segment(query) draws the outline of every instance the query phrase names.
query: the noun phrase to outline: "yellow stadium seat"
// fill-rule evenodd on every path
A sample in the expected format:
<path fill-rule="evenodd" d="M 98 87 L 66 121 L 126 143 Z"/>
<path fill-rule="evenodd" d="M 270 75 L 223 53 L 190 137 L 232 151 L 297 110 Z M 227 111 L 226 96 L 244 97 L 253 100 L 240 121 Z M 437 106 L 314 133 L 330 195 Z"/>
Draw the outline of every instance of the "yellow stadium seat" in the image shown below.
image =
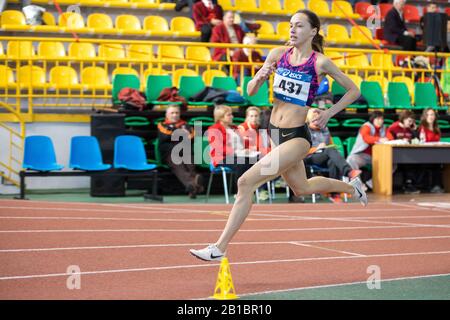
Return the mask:
<path fill-rule="evenodd" d="M 113 70 L 112 74 L 113 78 L 116 74 L 131 74 L 136 76 L 139 77 L 139 74 L 135 69 L 127 67 L 118 67 Z"/>
<path fill-rule="evenodd" d="M 98 55 L 99 57 L 115 59 L 120 59 L 125 58 L 125 51 L 122 45 L 120 44 L 105 44 L 101 43 L 99 47 Z"/>
<path fill-rule="evenodd" d="M 136 16 L 132 15 L 120 15 L 116 17 L 115 23 L 116 29 L 118 29 L 120 33 L 132 35 L 143 35 L 147 33 L 142 29 L 140 21 Z"/>
<path fill-rule="evenodd" d="M 277 26 L 277 34 L 280 40 L 287 41 L 289 40 L 290 34 L 290 26 L 289 22 L 285 21 L 283 22 L 279 22 Z"/>
<path fill-rule="evenodd" d="M 14 77 L 12 69 L 9 67 L 4 65 L 0 65 L 0 87 L 3 88 L 13 87 L 14 85 Z"/>
<path fill-rule="evenodd" d="M 26 24 L 25 18 L 24 14 L 20 11 L 16 10 L 6 10 L 1 13 L 1 25 L 2 29 L 6 31 L 11 30 L 19 30 L 21 31 L 30 29 L 30 26 Z"/>
<path fill-rule="evenodd" d="M 131 44 L 128 48 L 128 52 L 127 56 L 130 58 L 138 59 L 143 60 L 152 60 L 154 59 L 153 52 L 153 48 L 151 45 Z"/>
<path fill-rule="evenodd" d="M 28 88 L 29 86 L 32 88 L 37 88 L 41 89 L 49 86 L 46 82 L 46 74 L 43 68 L 36 66 L 31 65 L 27 65 L 19 68 L 17 77 L 17 81 L 21 88 Z"/>
<path fill-rule="evenodd" d="M 331 13 L 335 16 L 339 18 L 344 18 L 349 17 L 355 19 L 356 19 L 360 18 L 359 14 L 354 13 L 352 6 L 349 2 L 345 1 L 332 0 L 332 6 Z"/>
<path fill-rule="evenodd" d="M 227 75 L 224 71 L 220 70 L 205 70 L 202 75 L 203 82 L 204 82 L 206 86 L 211 86 L 213 78 L 216 77 L 226 77 Z"/>
<path fill-rule="evenodd" d="M 68 52 L 70 57 L 83 58 L 81 59 L 91 58 L 95 58 L 96 54 L 94 46 L 92 43 L 88 43 L 72 42 L 74 43 L 70 43 Z"/>
<path fill-rule="evenodd" d="M 63 43 L 61 42 L 57 42 L 41 41 L 38 46 L 38 56 L 43 57 L 49 58 L 54 57 L 65 57 L 66 55 L 65 49 Z"/>
<path fill-rule="evenodd" d="M 192 19 L 185 17 L 175 17 L 171 19 L 170 28 L 172 32 L 175 36 L 194 37 L 199 37 L 200 35 L 200 31 L 197 31 L 195 27 L 194 21 Z"/>
<path fill-rule="evenodd" d="M 4 55 L 4 51 L 2 42 L 0 42 L 0 57 L 3 57 Z"/>
<path fill-rule="evenodd" d="M 257 0 L 235 0 L 235 8 L 242 12 L 256 13 L 260 13 L 260 11 L 257 6 L 256 1 Z"/>
<path fill-rule="evenodd" d="M 404 76 L 396 76 L 391 80 L 394 82 L 401 82 L 405 83 L 412 98 L 414 98 L 414 82 L 411 78 Z"/>
<path fill-rule="evenodd" d="M 332 60 L 332 62 L 336 65 L 340 67 L 345 66 L 345 57 L 341 54 L 335 51 L 325 51 L 325 55 Z"/>
<path fill-rule="evenodd" d="M 305 9 L 305 4 L 303 0 L 291 0 L 287 1 L 284 1 L 284 5 L 283 6 L 286 11 L 291 14 L 293 14 L 297 11 L 300 10 Z"/>
<path fill-rule="evenodd" d="M 218 0 L 218 4 L 221 6 L 224 11 L 232 10 L 236 10 L 236 7 L 233 5 L 231 0 Z"/>
<path fill-rule="evenodd" d="M 184 55 L 182 50 L 181 47 L 174 45 L 160 45 L 159 48 L 158 53 L 158 57 L 163 60 L 162 61 L 167 63 L 174 62 L 179 62 L 185 60 Z"/>
<path fill-rule="evenodd" d="M 80 89 L 83 87 L 79 83 L 77 73 L 72 67 L 66 66 L 54 66 L 50 71 L 50 84 L 52 88 L 61 89 Z"/>
<path fill-rule="evenodd" d="M 149 75 L 169 75 L 169 72 L 161 68 L 149 68 L 151 69 L 146 69 L 144 72 L 144 80 L 146 80 L 147 79 Z M 144 81 L 143 82 L 146 86 L 146 81 Z"/>
<path fill-rule="evenodd" d="M 311 1 L 312 0 L 308 1 L 308 9 L 312 11 L 318 15 L 320 17 L 330 17 L 331 15 L 330 10 L 329 12 L 329 7 L 327 2 L 323 0 L 315 0 Z"/>
<path fill-rule="evenodd" d="M 374 42 L 379 44 L 381 40 L 373 39 L 372 33 L 370 29 L 364 26 L 359 26 L 358 25 L 359 29 L 354 26 L 353 26 L 351 30 L 351 39 L 357 44 L 368 44 L 372 42 L 368 39 L 370 39 Z M 368 36 L 364 36 L 364 35 L 364 34 Z"/>
<path fill-rule="evenodd" d="M 173 32 L 169 30 L 169 26 L 167 21 L 164 17 L 158 16 L 147 16 L 144 20 L 144 30 L 146 30 L 147 31 L 149 35 L 160 36 L 171 36 Z"/>
<path fill-rule="evenodd" d="M 115 34 L 118 32 L 114 28 L 112 20 L 110 16 L 106 14 L 100 13 L 93 13 L 88 16 L 87 21 L 87 27 L 90 28 L 94 29 L 96 33 L 111 34 Z"/>
<path fill-rule="evenodd" d="M 366 78 L 366 81 L 370 81 L 377 82 L 379 83 L 383 91 L 383 92 L 387 92 L 388 80 L 386 77 L 379 75 L 371 75 Z"/>
<path fill-rule="evenodd" d="M 257 23 L 261 25 L 261 27 L 258 31 L 257 36 L 258 39 L 265 40 L 279 40 L 280 36 L 276 34 L 275 33 L 274 28 L 271 22 L 266 21 L 262 20 L 256 20 L 255 23 Z"/>
<path fill-rule="evenodd" d="M 59 32 L 60 30 L 59 26 L 56 23 L 55 18 L 51 13 L 46 11 L 45 13 L 44 11 L 42 18 L 44 23 L 43 25 L 31 26 L 31 29 L 35 31 L 42 32 Z"/>
<path fill-rule="evenodd" d="M 265 13 L 272 14 L 286 14 L 290 13 L 286 10 L 282 9 L 281 5 L 279 0 L 260 0 L 259 3 L 259 8 L 263 13 L 264 15 Z"/>
<path fill-rule="evenodd" d="M 346 61 L 348 66 L 355 67 L 365 68 L 370 67 L 369 61 L 366 54 L 362 53 L 355 53 L 351 52 L 347 54 Z"/>
<path fill-rule="evenodd" d="M 88 89 L 100 89 L 104 90 L 111 89 L 112 85 L 110 84 L 106 70 L 100 67 L 87 67 L 82 70 L 81 75 L 81 82 L 84 87 Z"/>
<path fill-rule="evenodd" d="M 182 76 L 198 76 L 197 72 L 191 69 L 177 69 L 179 70 L 175 70 L 172 75 L 172 82 L 174 86 L 179 87 L 179 80 L 181 77 Z"/>
<path fill-rule="evenodd" d="M 392 55 L 390 54 L 385 54 L 373 53 L 371 57 L 371 65 L 378 68 L 383 68 L 381 67 L 395 69 L 392 58 Z"/>
<path fill-rule="evenodd" d="M 346 27 L 342 25 L 336 24 L 329 24 L 327 28 L 327 34 L 326 41 L 331 43 L 346 44 L 350 43 L 351 41 L 348 34 Z"/>
<path fill-rule="evenodd" d="M 7 47 L 7 57 L 12 59 L 19 58 L 26 58 L 31 57 L 35 55 L 35 53 L 33 45 L 31 41 L 9 41 Z"/>
<path fill-rule="evenodd" d="M 207 61 L 205 62 L 211 61 L 211 54 L 209 49 L 205 47 L 195 46 L 191 46 L 186 48 L 186 59 L 188 60 L 201 61 Z"/>
<path fill-rule="evenodd" d="M 94 29 L 85 27 L 84 19 L 83 18 L 80 14 L 73 12 L 64 12 L 63 14 L 59 15 L 59 18 L 58 23 L 60 28 L 65 32 L 69 32 L 74 31 L 82 33 L 92 33 Z"/>

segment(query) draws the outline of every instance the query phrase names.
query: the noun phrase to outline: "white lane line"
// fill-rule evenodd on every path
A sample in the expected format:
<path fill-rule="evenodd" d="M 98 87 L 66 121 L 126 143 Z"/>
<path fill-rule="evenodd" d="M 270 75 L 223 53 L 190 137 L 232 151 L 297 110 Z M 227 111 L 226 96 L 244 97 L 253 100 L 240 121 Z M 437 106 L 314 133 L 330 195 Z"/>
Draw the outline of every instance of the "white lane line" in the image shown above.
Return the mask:
<path fill-rule="evenodd" d="M 226 219 L 193 219 L 171 218 L 129 218 L 107 217 L 84 217 L 62 216 L 4 216 L 0 215 L 0 219 L 44 220 L 102 220 L 109 221 L 107 220 L 116 221 L 149 221 L 172 222 L 223 222 L 228 220 Z M 299 216 L 288 218 L 260 218 L 256 219 L 250 217 L 251 218 L 247 218 L 246 221 L 277 221 L 308 220 L 306 221 L 315 220 L 331 220 L 354 221 L 358 222 L 357 219 L 371 220 L 374 219 L 429 219 L 446 218 L 450 219 L 450 216 L 446 215 L 426 216 L 399 216 L 361 217 L 341 217 L 337 218 L 331 217 L 319 217 Z"/>
<path fill-rule="evenodd" d="M 224 229 L 42 229 L 38 229 L 34 230 L 0 230 L 0 233 L 62 233 L 103 232 L 222 232 Z M 309 228 L 274 229 L 241 229 L 239 233 L 248 232 L 283 232 L 306 231 L 318 231 L 341 230 L 353 230 L 376 229 L 389 229 L 412 228 L 428 228 L 435 227 L 434 225 L 426 226 L 416 225 L 418 226 L 402 225 L 397 226 L 378 226 L 356 227 L 331 227 Z"/>
<path fill-rule="evenodd" d="M 304 290 L 313 289 L 330 288 L 350 285 L 365 284 L 367 283 L 367 280 L 363 281 L 359 281 L 335 284 L 324 285 L 293 288 L 257 292 L 240 294 L 238 295 L 242 297 L 247 296 L 277 293 L 281 293 Z M 446 274 L 438 274 L 426 275 L 406 277 L 402 277 L 387 279 L 382 279 L 381 282 L 387 282 L 403 280 L 409 280 L 425 278 L 438 277 L 443 277 L 450 276 L 450 273 Z M 210 299 L 209 297 L 202 299 Z"/>
<path fill-rule="evenodd" d="M 38 278 L 59 277 L 71 275 L 89 275 L 113 273 L 138 272 L 151 271 L 171 270 L 178 269 L 198 268 L 216 267 L 221 265 L 217 263 L 208 264 L 204 263 L 203 264 L 187 265 L 179 265 L 159 267 L 136 268 L 107 270 L 87 271 L 76 273 L 62 273 L 42 274 L 30 275 L 8 276 L 4 276 L 0 277 L 0 281 L 11 280 L 16 280 Z M 417 256 L 430 255 L 445 255 L 450 254 L 450 251 L 438 251 L 434 252 L 415 252 L 391 254 L 379 254 L 363 256 L 344 256 L 322 257 L 310 258 L 288 259 L 268 260 L 241 262 L 235 262 L 229 264 L 231 265 L 251 265 L 266 264 L 289 263 L 293 262 L 316 261 L 338 260 L 355 259 L 365 259 L 385 257 Z"/>
<path fill-rule="evenodd" d="M 152 210 L 164 211 L 162 213 L 179 213 L 184 212 L 198 214 L 198 213 L 225 212 L 227 213 L 231 210 L 199 210 L 195 209 L 167 208 L 162 208 L 148 207 L 147 211 L 125 210 L 113 210 L 93 208 L 92 209 L 82 208 L 70 208 L 44 207 L 10 206 L 0 206 L 0 209 L 21 210 L 30 210 L 34 211 L 38 210 L 57 211 L 66 211 L 89 212 L 127 213 L 153 213 Z M 280 210 L 264 211 L 256 209 L 251 210 L 251 214 L 258 214 L 262 216 L 296 217 L 291 215 L 279 215 L 267 214 L 267 212 L 272 212 L 300 214 L 311 212 L 323 213 L 330 212 L 330 213 L 343 212 L 347 213 L 350 212 L 381 212 L 404 211 L 411 212 L 411 209 L 400 209 L 396 208 L 390 209 L 359 209 L 353 210 L 349 209 L 321 209 L 287 210 Z M 415 211 L 422 211 L 427 208 L 420 208 L 416 207 Z"/>
<path fill-rule="evenodd" d="M 314 248 L 323 250 L 335 252 L 349 255 L 354 256 L 359 256 L 363 257 L 367 255 L 365 255 L 352 252 L 345 251 L 334 249 L 328 248 L 321 246 L 314 245 L 305 243 L 297 242 L 291 242 L 291 244 L 299 246 Z"/>
<path fill-rule="evenodd" d="M 57 251 L 84 250 L 99 250 L 139 248 L 148 248 L 171 247 L 190 247 L 206 245 L 209 243 L 189 243 L 167 244 L 152 244 L 130 245 L 99 246 L 69 247 L 41 248 L 4 249 L 0 249 L 0 253 L 25 252 Z M 422 240 L 439 239 L 446 239 L 450 238 L 450 235 L 446 236 L 433 236 L 413 237 L 379 238 L 345 239 L 301 240 L 278 241 L 244 242 L 231 242 L 230 245 L 272 245 L 296 243 L 331 243 L 354 242 L 388 241 Z"/>

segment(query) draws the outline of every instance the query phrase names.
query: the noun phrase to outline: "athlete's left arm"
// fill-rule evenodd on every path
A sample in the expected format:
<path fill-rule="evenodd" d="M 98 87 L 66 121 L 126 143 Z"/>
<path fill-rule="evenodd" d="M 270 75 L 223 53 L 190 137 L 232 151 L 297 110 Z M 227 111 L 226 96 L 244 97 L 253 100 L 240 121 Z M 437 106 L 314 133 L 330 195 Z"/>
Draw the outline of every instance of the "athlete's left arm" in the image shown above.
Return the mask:
<path fill-rule="evenodd" d="M 333 117 L 336 114 L 358 99 L 360 95 L 360 91 L 353 81 L 338 68 L 329 58 L 325 56 L 320 54 L 317 60 L 317 71 L 320 76 L 324 76 L 329 75 L 347 91 L 343 97 L 335 104 L 325 112 L 323 112 L 328 118 L 326 122 L 322 125 L 325 125 L 329 118 Z M 319 125 L 322 123 L 318 123 Z"/>

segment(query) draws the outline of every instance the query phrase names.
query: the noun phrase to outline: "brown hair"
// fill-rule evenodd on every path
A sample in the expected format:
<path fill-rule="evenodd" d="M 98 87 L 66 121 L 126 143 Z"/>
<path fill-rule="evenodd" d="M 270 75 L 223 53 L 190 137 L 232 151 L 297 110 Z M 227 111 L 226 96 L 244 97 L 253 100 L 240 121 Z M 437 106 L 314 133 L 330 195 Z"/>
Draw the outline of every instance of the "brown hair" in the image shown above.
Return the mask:
<path fill-rule="evenodd" d="M 415 117 L 414 113 L 409 110 L 404 110 L 400 113 L 399 118 L 399 120 L 402 124 L 405 119 L 410 118 L 415 119 Z"/>
<path fill-rule="evenodd" d="M 306 15 L 310 24 L 312 28 L 316 28 L 317 29 L 317 33 L 316 34 L 312 40 L 312 49 L 317 52 L 324 53 L 324 40 L 323 35 L 319 34 L 320 28 L 320 20 L 318 16 L 313 12 L 309 10 L 304 9 L 296 12 L 296 14 L 300 13 Z"/>
<path fill-rule="evenodd" d="M 428 111 L 433 111 L 435 115 L 435 119 L 432 125 L 432 129 L 435 134 L 440 134 L 441 132 L 438 123 L 438 115 L 435 110 L 434 110 L 431 108 L 427 108 L 423 110 L 420 121 L 420 126 L 425 127 L 423 128 L 428 128 L 428 124 L 427 119 L 426 121 Z"/>

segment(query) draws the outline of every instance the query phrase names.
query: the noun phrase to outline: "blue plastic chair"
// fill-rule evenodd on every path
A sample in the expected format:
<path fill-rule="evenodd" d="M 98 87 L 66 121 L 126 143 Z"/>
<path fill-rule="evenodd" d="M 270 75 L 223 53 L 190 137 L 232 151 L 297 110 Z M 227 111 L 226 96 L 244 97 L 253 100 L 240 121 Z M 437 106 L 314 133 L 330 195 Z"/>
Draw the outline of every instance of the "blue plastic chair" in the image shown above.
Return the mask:
<path fill-rule="evenodd" d="M 211 187 L 213 179 L 214 174 L 222 174 L 224 191 L 225 199 L 226 203 L 229 204 L 229 187 L 227 181 L 227 173 L 232 174 L 234 173 L 232 169 L 223 165 L 219 165 L 215 167 L 214 166 L 212 162 L 210 164 L 210 176 L 207 189 L 206 196 L 206 202 L 208 202 Z M 231 188 L 232 175 L 230 175 L 230 186 Z"/>
<path fill-rule="evenodd" d="M 92 136 L 76 136 L 71 139 L 70 159 L 69 164 L 69 168 L 88 171 L 104 171 L 110 169 L 111 165 L 103 163 L 102 156 L 99 144 L 97 138 Z"/>
<path fill-rule="evenodd" d="M 122 135 L 115 138 L 114 161 L 114 168 L 121 168 L 129 170 L 140 171 L 152 170 L 158 167 L 154 164 L 148 164 L 146 155 L 143 143 L 140 137 L 128 135 Z"/>
<path fill-rule="evenodd" d="M 51 139 L 47 136 L 29 136 L 25 138 L 24 157 L 22 168 L 39 171 L 51 171 L 60 170 L 65 167 L 57 163 L 56 158 L 54 147 Z"/>

